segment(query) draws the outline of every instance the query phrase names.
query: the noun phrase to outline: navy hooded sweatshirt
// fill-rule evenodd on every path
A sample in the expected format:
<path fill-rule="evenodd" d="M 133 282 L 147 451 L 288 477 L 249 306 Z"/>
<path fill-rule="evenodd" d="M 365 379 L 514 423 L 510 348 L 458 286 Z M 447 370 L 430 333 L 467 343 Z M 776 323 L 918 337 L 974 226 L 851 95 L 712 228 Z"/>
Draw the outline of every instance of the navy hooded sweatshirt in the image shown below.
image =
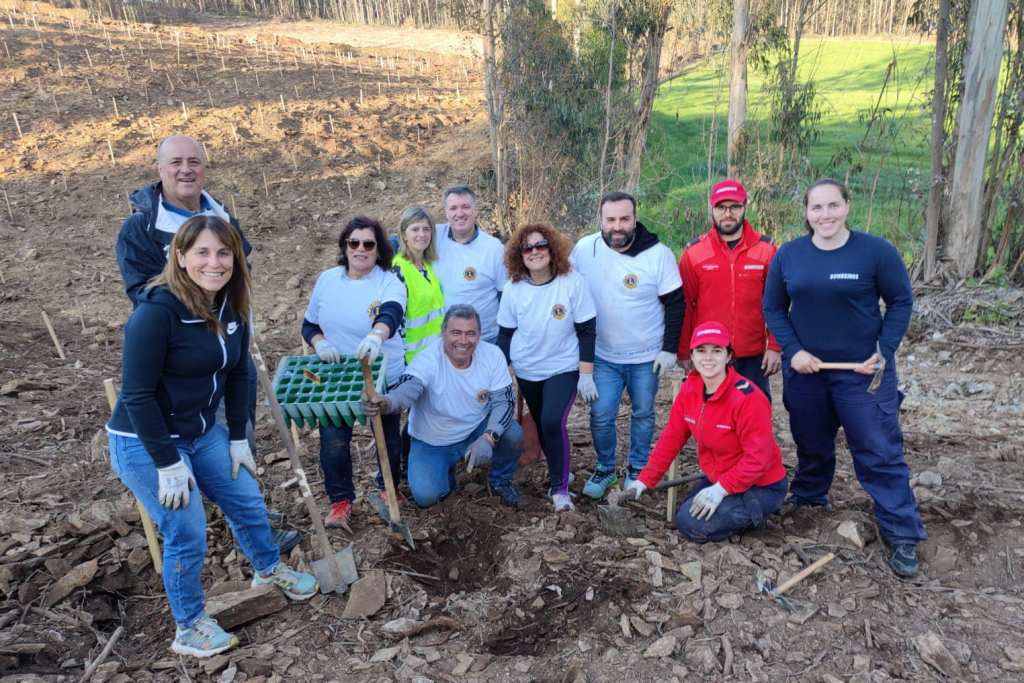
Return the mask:
<path fill-rule="evenodd" d="M 247 415 L 249 326 L 236 314 L 225 300 L 218 304 L 219 319 L 223 327 L 223 335 L 212 333 L 205 321 L 195 316 L 164 286 L 141 291 L 138 304 L 125 326 L 121 393 L 107 428 L 110 433 L 139 438 L 158 467 L 172 465 L 180 460 L 172 438 L 194 439 L 207 433 L 214 426 L 217 407 L 224 396 L 229 433 L 232 440 L 244 440 Z"/>

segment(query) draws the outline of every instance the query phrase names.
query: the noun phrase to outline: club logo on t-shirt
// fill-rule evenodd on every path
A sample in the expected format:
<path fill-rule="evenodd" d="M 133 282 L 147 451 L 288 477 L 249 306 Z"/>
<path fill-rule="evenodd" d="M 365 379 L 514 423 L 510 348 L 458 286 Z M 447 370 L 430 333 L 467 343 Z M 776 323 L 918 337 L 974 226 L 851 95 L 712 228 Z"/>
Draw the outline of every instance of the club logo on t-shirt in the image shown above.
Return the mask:
<path fill-rule="evenodd" d="M 476 399 L 481 405 L 485 405 L 489 399 L 489 393 L 486 389 L 482 389 L 476 394 Z"/>
<path fill-rule="evenodd" d="M 469 282 L 473 282 L 477 276 L 477 272 L 475 268 L 469 265 L 464 271 L 463 275 L 465 280 Z"/>
<path fill-rule="evenodd" d="M 639 279 L 637 275 L 633 274 L 628 274 L 623 278 L 623 283 L 626 289 L 635 289 L 638 285 Z"/>
<path fill-rule="evenodd" d="M 557 320 L 562 320 L 566 317 L 567 311 L 566 307 L 561 304 L 555 304 L 552 308 L 551 313 L 553 318 Z"/>
<path fill-rule="evenodd" d="M 378 300 L 374 300 L 369 304 L 367 311 L 368 316 L 370 320 L 374 320 L 379 315 L 381 302 Z"/>

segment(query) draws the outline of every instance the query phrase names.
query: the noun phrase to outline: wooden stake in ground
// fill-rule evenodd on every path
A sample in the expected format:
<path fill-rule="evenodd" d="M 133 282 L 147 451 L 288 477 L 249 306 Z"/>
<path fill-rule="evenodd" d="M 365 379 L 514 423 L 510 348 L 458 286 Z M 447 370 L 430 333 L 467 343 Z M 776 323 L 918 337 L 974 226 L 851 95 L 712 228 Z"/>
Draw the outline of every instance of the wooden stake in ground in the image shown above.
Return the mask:
<path fill-rule="evenodd" d="M 270 197 L 269 196 L 269 186 L 267 178 L 265 172 L 261 172 L 266 196 Z"/>
<path fill-rule="evenodd" d="M 148 513 L 140 501 L 136 498 L 136 506 L 139 512 L 154 569 L 158 575 L 162 574 L 162 556 L 154 525 Z M 117 393 L 113 379 L 104 379 L 104 388 L 110 410 L 113 411 L 117 401 Z"/>
<path fill-rule="evenodd" d="M 16 113 L 12 112 L 13 120 L 17 130 L 19 139 L 23 137 L 21 126 Z"/>
<path fill-rule="evenodd" d="M 13 221 L 14 218 L 12 208 L 8 196 L 6 189 L 3 189 L 2 191 L 7 211 L 10 219 Z"/>
<path fill-rule="evenodd" d="M 52 340 L 58 354 L 61 360 L 66 360 L 66 356 L 58 337 L 47 313 L 43 310 L 41 313 L 42 318 Z"/>
<path fill-rule="evenodd" d="M 672 523 L 675 516 L 678 490 L 675 486 L 667 490 L 666 503 L 666 522 Z M 668 477 L 671 481 L 678 477 L 678 456 L 671 461 Z M 673 381 L 672 388 L 672 393 L 673 401 L 679 392 L 681 384 L 681 380 Z"/>
<path fill-rule="evenodd" d="M 110 157 L 112 163 L 116 163 L 116 159 L 115 156 L 110 139 L 109 138 L 106 140 Z"/>

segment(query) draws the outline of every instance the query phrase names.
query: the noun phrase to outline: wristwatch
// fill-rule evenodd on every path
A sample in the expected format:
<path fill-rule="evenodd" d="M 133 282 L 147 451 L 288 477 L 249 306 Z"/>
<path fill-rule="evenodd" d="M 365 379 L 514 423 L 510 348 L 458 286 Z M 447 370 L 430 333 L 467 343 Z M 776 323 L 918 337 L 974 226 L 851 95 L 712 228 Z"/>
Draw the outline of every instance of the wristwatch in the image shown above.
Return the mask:
<path fill-rule="evenodd" d="M 491 430 L 483 432 L 483 436 L 486 437 L 491 444 L 492 447 L 496 446 L 496 445 L 500 438 L 498 434 Z"/>

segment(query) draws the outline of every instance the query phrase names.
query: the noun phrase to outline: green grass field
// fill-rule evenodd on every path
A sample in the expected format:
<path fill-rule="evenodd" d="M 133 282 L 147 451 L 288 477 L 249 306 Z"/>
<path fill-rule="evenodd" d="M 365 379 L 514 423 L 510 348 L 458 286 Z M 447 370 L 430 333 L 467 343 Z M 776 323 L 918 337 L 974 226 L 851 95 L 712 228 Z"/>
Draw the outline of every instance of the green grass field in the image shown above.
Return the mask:
<path fill-rule="evenodd" d="M 804 39 L 801 44 L 800 63 L 801 80 L 814 79 L 823 114 L 818 124 L 820 135 L 809 153 L 810 170 L 801 171 L 791 187 L 778 187 L 771 216 L 781 216 L 774 225 L 760 225 L 756 204 L 748 209 L 748 219 L 781 242 L 803 233 L 801 192 L 815 177 L 832 176 L 849 183 L 853 196 L 850 226 L 892 239 L 908 258 L 923 240 L 923 219 L 927 190 L 930 124 L 929 98 L 934 71 L 933 44 L 876 40 Z M 676 250 L 709 227 L 707 196 L 710 185 L 724 177 L 728 98 L 727 55 L 698 66 L 661 87 L 655 100 L 642 180 L 640 218 Z M 771 147 L 764 124 L 769 114 L 760 72 L 748 69 L 748 135 L 761 138 L 761 145 Z M 880 114 L 867 136 L 868 122 L 877 103 Z M 714 137 L 709 185 L 708 147 Z M 886 74 L 889 63 L 895 63 L 886 85 Z"/>

